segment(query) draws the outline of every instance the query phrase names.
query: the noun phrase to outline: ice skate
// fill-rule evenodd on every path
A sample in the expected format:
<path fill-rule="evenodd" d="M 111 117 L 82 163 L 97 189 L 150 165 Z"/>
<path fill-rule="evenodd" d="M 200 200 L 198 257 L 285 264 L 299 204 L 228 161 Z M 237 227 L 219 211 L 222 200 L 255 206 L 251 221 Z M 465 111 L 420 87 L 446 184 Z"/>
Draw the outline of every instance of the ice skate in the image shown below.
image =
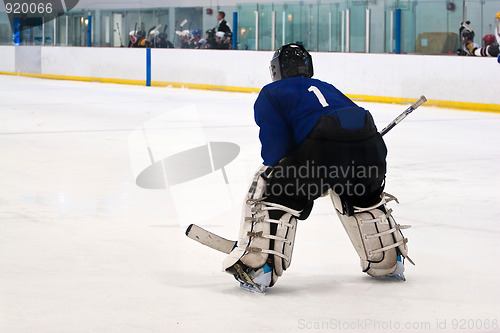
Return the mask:
<path fill-rule="evenodd" d="M 240 287 L 244 289 L 252 292 L 261 293 L 265 293 L 266 289 L 270 286 L 272 279 L 272 269 L 267 263 L 263 266 L 257 269 L 252 269 L 247 267 L 240 263 L 234 265 L 238 273 L 235 277 L 240 283 Z"/>
<path fill-rule="evenodd" d="M 393 272 L 385 276 L 392 278 L 403 281 L 406 281 L 406 279 L 404 275 L 405 268 L 404 267 L 403 259 L 401 255 L 399 255 L 397 259 L 396 268 Z"/>

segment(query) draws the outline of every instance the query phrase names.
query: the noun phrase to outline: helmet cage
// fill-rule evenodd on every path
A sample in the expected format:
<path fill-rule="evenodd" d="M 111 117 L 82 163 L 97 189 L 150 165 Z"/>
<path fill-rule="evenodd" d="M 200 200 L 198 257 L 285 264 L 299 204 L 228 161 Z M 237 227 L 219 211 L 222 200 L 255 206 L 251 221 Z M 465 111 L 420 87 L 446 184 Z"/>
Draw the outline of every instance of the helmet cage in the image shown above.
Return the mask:
<path fill-rule="evenodd" d="M 313 76 L 313 71 L 312 58 L 306 49 L 302 45 L 293 43 L 282 46 L 275 52 L 270 63 L 270 67 L 271 77 L 273 81 L 277 81 L 286 78 L 301 76 L 309 78 Z"/>

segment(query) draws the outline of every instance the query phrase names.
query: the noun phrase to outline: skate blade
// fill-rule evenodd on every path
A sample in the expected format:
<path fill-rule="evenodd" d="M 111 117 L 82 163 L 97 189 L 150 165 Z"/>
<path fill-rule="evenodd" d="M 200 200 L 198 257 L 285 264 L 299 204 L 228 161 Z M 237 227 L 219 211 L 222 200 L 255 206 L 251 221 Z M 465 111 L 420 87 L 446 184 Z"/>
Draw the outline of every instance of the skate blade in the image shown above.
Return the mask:
<path fill-rule="evenodd" d="M 265 294 L 266 288 L 267 287 L 256 285 L 251 285 L 246 283 L 240 282 L 240 287 L 245 290 L 251 292 L 261 294 Z"/>
<path fill-rule="evenodd" d="M 387 277 L 398 280 L 402 281 L 406 281 L 406 279 L 403 273 L 399 273 L 401 274 L 387 275 Z"/>
<path fill-rule="evenodd" d="M 397 262 L 395 271 L 394 272 L 387 275 L 385 276 L 402 281 L 406 281 L 404 274 L 405 269 L 404 268 L 404 264 L 399 259 L 401 258 L 398 258 L 398 262 Z M 412 263 L 413 263 L 411 260 L 409 261 Z"/>

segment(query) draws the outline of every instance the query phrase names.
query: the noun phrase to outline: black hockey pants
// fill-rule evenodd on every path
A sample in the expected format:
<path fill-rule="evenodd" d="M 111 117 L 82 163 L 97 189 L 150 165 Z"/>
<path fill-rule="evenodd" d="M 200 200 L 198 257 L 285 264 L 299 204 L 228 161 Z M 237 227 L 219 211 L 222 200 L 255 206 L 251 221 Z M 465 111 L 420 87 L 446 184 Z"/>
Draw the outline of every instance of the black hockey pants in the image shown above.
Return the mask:
<path fill-rule="evenodd" d="M 313 201 L 330 189 L 337 193 L 349 207 L 355 206 L 368 207 L 378 202 L 383 191 L 386 171 L 386 160 L 387 150 L 384 142 L 377 130 L 372 117 L 368 110 L 364 115 L 364 127 L 356 130 L 349 130 L 342 128 L 340 120 L 334 116 L 342 112 L 349 112 L 350 108 L 335 111 L 334 115 L 329 114 L 321 116 L 303 143 L 287 157 L 274 166 L 268 181 L 266 192 L 267 201 L 278 203 L 299 210 L 305 210 L 300 219 L 306 219 L 312 208 Z"/>

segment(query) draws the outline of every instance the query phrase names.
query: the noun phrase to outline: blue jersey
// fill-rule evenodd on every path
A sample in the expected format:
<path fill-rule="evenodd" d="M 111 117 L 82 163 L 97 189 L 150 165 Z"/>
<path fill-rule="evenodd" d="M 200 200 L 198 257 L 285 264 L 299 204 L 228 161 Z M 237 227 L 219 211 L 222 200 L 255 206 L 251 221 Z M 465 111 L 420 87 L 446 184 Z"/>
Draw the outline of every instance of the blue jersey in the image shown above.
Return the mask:
<path fill-rule="evenodd" d="M 357 107 L 357 105 L 332 85 L 328 83 L 315 79 L 303 77 L 292 77 L 271 83 L 263 87 L 254 105 L 254 112 L 255 120 L 260 129 L 259 137 L 262 145 L 261 155 L 264 161 L 264 165 L 274 165 L 282 158 L 289 155 L 295 148 L 303 142 L 321 115 L 334 113 L 340 109 L 348 107 Z"/>

